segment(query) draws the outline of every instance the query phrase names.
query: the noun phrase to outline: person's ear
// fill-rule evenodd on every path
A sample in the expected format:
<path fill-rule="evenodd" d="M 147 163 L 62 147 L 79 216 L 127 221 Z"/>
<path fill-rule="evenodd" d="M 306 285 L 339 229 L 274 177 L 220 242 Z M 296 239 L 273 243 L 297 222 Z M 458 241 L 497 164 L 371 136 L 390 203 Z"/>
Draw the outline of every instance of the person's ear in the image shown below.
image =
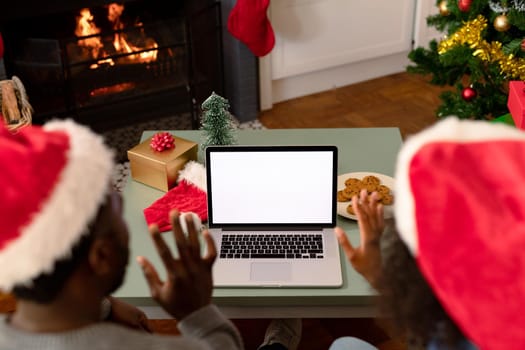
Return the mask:
<path fill-rule="evenodd" d="M 88 257 L 88 261 L 91 268 L 95 274 L 100 276 L 104 275 L 111 274 L 114 268 L 114 262 L 115 248 L 113 243 L 109 239 L 103 238 L 96 238 L 92 243 L 89 252 Z"/>

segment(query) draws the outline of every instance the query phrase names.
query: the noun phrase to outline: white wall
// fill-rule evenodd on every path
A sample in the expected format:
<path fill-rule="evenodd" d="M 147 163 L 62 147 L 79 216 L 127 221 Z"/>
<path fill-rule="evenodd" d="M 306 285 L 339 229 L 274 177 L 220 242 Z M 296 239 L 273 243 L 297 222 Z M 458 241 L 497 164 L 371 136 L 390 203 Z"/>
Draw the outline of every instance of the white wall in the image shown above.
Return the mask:
<path fill-rule="evenodd" d="M 262 110 L 271 108 L 274 103 L 399 72 L 405 71 L 409 61 L 407 56 L 414 46 L 414 42 L 423 43 L 440 34 L 427 29 L 426 18 L 432 11 L 438 11 L 433 0 L 370 0 L 366 1 L 354 0 L 279 0 L 271 2 L 268 14 L 276 35 L 276 45 L 270 54 L 259 59 L 260 79 L 260 102 Z"/>

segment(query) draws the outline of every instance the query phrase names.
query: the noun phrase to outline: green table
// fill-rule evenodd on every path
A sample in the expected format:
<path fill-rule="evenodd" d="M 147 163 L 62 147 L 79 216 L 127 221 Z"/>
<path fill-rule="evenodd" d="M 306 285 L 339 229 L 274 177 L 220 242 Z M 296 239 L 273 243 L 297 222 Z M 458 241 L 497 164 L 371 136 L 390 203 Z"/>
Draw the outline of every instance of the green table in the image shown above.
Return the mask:
<path fill-rule="evenodd" d="M 342 288 L 216 288 L 213 293 L 214 302 L 231 318 L 318 317 L 368 317 L 376 314 L 374 304 L 375 293 L 366 281 L 348 265 L 341 251 L 343 282 Z M 396 156 L 403 141 L 398 128 L 349 128 L 327 129 L 296 129 L 240 130 L 238 134 L 239 144 L 270 145 L 274 144 L 289 145 L 313 144 L 336 145 L 339 150 L 338 174 L 365 171 L 381 173 L 392 176 L 394 172 Z M 115 295 L 124 300 L 138 306 L 146 312 L 150 318 L 161 318 L 168 317 L 150 297 L 149 290 L 134 256 L 143 255 L 151 259 L 160 272 L 164 273 L 162 265 L 148 234 L 143 210 L 165 193 L 129 179 L 123 193 L 125 206 L 124 215 L 129 227 L 131 243 L 130 261 L 125 282 Z M 355 221 L 338 216 L 337 224 L 345 229 L 351 241 L 355 244 L 359 243 L 358 229 Z M 200 143 L 201 135 L 199 130 L 181 131 L 171 131 L 174 135 Z M 143 141 L 157 131 L 145 131 L 142 136 Z M 169 244 L 173 244 L 172 236 L 167 234 Z"/>

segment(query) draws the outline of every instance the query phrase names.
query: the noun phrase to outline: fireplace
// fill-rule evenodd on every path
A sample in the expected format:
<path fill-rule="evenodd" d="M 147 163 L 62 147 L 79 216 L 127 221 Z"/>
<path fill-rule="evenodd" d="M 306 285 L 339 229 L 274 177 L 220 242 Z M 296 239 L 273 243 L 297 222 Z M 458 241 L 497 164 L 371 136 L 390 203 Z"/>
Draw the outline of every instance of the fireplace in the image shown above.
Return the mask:
<path fill-rule="evenodd" d="M 33 121 L 36 125 L 52 118 L 71 117 L 100 131 L 151 119 L 185 113 L 191 118 L 193 129 L 198 127 L 199 105 L 213 91 L 221 95 L 224 89 L 220 3 L 213 1 L 185 1 L 169 2 L 149 0 L 137 0 L 118 3 L 86 0 L 67 2 L 28 5 L 11 8 L 11 14 L 0 17 L 2 33 L 6 47 L 4 59 L 7 76 L 17 75 L 24 84 L 34 110 Z"/>

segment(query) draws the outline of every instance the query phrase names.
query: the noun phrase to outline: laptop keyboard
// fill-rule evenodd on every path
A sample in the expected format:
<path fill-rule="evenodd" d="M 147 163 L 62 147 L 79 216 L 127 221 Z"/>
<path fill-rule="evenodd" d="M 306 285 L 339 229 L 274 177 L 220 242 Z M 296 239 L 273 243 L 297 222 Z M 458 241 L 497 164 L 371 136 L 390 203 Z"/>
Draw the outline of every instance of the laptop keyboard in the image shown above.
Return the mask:
<path fill-rule="evenodd" d="M 275 258 L 298 259 L 316 259 L 323 258 L 323 243 L 322 234 L 295 234 L 291 235 L 285 234 L 266 234 L 251 233 L 247 234 L 223 234 L 221 242 L 220 258 L 233 259 L 260 259 Z"/>

